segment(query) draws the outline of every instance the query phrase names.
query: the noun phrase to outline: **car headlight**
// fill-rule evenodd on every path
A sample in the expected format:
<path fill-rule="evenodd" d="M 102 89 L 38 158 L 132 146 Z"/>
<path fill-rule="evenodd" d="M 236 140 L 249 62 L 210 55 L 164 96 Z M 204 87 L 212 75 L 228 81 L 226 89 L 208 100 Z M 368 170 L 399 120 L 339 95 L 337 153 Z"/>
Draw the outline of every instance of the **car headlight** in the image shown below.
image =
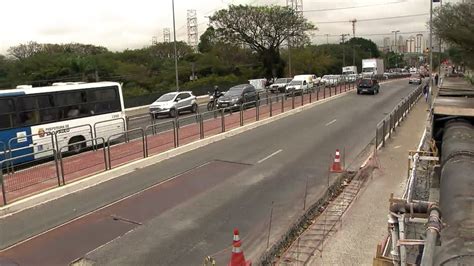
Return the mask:
<path fill-rule="evenodd" d="M 236 103 L 238 100 L 238 98 L 232 98 L 231 101 L 232 103 Z"/>

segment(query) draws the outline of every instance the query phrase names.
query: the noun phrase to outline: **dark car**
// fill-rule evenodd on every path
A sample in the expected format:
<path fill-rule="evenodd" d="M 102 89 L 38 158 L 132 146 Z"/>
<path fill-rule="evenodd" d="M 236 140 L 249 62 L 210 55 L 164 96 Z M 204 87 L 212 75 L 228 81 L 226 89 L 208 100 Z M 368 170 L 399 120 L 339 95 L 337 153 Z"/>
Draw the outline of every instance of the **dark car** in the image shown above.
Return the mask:
<path fill-rule="evenodd" d="M 242 84 L 230 88 L 225 94 L 218 99 L 217 104 L 217 108 L 225 108 L 238 107 L 245 103 L 255 102 L 259 99 L 258 95 L 254 86 L 250 84 Z"/>
<path fill-rule="evenodd" d="M 365 93 L 378 94 L 379 92 L 380 87 L 378 82 L 376 79 L 366 78 L 362 78 L 364 79 L 360 79 L 357 84 L 357 94 Z"/>

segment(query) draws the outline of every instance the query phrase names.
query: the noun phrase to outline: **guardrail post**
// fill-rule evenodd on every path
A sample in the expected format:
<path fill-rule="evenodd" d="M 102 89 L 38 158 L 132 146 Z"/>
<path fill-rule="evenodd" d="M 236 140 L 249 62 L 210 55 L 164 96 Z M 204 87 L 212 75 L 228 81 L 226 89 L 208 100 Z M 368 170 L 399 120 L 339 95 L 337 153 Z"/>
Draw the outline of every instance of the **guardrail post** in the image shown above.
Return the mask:
<path fill-rule="evenodd" d="M 258 100 L 255 102 L 256 116 L 256 121 L 259 121 L 259 113 L 260 107 L 259 109 L 260 104 L 260 100 Z"/>
<path fill-rule="evenodd" d="M 294 91 L 292 91 L 292 109 L 296 108 L 295 107 L 295 98 Z"/>
<path fill-rule="evenodd" d="M 60 170 L 58 164 L 58 152 L 54 150 L 53 149 L 53 154 L 55 166 L 56 173 L 58 181 L 58 187 L 60 184 Z M 62 175 L 63 173 L 63 166 L 61 161 L 61 169 Z M 62 176 L 63 184 L 65 183 L 64 179 L 64 175 L 63 174 Z M 94 140 L 90 140 L 92 141 L 92 145 L 94 145 Z"/>
<path fill-rule="evenodd" d="M 204 137 L 204 123 L 203 119 L 204 121 L 202 114 L 199 114 L 199 119 L 198 117 L 199 121 L 200 135 L 200 139 L 203 139 Z"/>
<path fill-rule="evenodd" d="M 309 94 L 309 103 L 312 103 L 312 95 L 314 91 L 311 91 Z"/>
<path fill-rule="evenodd" d="M 180 126 L 179 121 L 176 117 L 175 119 L 175 123 L 176 135 L 175 133 L 176 137 L 175 139 L 176 141 L 176 145 L 174 146 L 179 147 L 179 130 Z"/>
<path fill-rule="evenodd" d="M 382 126 L 382 147 L 385 147 L 385 143 L 386 129 L 386 119 L 384 118 Z"/>
<path fill-rule="evenodd" d="M 272 117 L 272 110 L 273 106 L 272 101 L 273 103 L 273 97 L 271 97 L 269 103 L 269 116 Z"/>
<path fill-rule="evenodd" d="M 281 104 L 281 113 L 285 112 L 284 111 L 284 104 L 286 96 L 286 95 L 285 93 L 282 97 Z"/>
<path fill-rule="evenodd" d="M 304 92 L 305 91 L 301 90 L 301 106 L 305 105 L 304 104 Z"/>
<path fill-rule="evenodd" d="M 143 158 L 144 158 L 148 157 L 147 152 L 147 145 L 145 137 L 144 131 L 141 127 L 139 131 L 141 133 L 142 137 L 142 142 L 143 154 Z"/>
<path fill-rule="evenodd" d="M 330 85 L 329 88 L 329 97 L 333 96 L 332 95 L 332 85 Z"/>
<path fill-rule="evenodd" d="M 326 84 L 324 84 L 323 87 L 323 99 L 325 99 L 326 93 Z"/>
<path fill-rule="evenodd" d="M 3 165 L 4 164 L 0 163 L 0 183 L 2 191 L 3 200 L 4 206 L 7 205 L 6 193 L 4 181 L 3 169 Z"/>
<path fill-rule="evenodd" d="M 243 112 L 244 107 L 243 109 L 244 104 L 243 104 L 241 105 L 240 106 L 240 113 L 239 111 L 240 119 L 240 126 L 243 126 L 244 125 Z"/>
<path fill-rule="evenodd" d="M 225 114 L 224 116 L 225 112 L 224 113 L 225 109 L 226 108 L 222 108 L 221 111 L 221 131 L 224 132 L 225 132 Z"/>
<path fill-rule="evenodd" d="M 378 126 L 376 126 L 375 143 L 375 150 L 379 149 L 378 148 L 378 146 L 379 142 L 378 144 L 379 133 Z"/>

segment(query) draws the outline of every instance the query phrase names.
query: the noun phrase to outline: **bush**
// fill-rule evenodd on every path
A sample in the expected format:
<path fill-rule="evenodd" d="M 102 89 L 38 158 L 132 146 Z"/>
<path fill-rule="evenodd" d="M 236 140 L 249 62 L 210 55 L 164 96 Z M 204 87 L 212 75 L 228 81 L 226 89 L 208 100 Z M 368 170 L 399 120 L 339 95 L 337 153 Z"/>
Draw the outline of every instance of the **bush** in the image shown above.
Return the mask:
<path fill-rule="evenodd" d="M 202 78 L 195 81 L 185 83 L 183 86 L 183 90 L 189 90 L 193 91 L 193 94 L 198 95 L 204 95 L 213 90 L 213 87 L 216 85 L 220 87 L 218 88 L 222 91 L 226 90 L 235 85 L 243 83 L 248 83 L 248 81 L 242 78 L 232 74 L 231 75 L 221 76 L 213 75 Z"/>

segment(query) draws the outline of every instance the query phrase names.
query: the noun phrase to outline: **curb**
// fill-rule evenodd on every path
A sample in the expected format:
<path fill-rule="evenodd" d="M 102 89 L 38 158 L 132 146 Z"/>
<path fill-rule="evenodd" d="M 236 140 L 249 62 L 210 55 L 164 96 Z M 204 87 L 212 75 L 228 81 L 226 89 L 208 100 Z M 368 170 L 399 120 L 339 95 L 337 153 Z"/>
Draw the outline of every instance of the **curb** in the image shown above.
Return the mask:
<path fill-rule="evenodd" d="M 137 169 L 146 167 L 185 153 L 213 143 L 239 134 L 258 127 L 303 111 L 313 107 L 344 96 L 353 91 L 353 89 L 340 94 L 292 109 L 274 116 L 240 127 L 203 139 L 181 146 L 165 152 L 135 161 L 129 163 L 107 171 L 91 176 L 63 186 L 48 190 L 14 202 L 6 206 L 0 207 L 0 219 L 7 217 L 28 209 L 33 208 L 68 195 L 73 194 L 134 171 Z"/>

